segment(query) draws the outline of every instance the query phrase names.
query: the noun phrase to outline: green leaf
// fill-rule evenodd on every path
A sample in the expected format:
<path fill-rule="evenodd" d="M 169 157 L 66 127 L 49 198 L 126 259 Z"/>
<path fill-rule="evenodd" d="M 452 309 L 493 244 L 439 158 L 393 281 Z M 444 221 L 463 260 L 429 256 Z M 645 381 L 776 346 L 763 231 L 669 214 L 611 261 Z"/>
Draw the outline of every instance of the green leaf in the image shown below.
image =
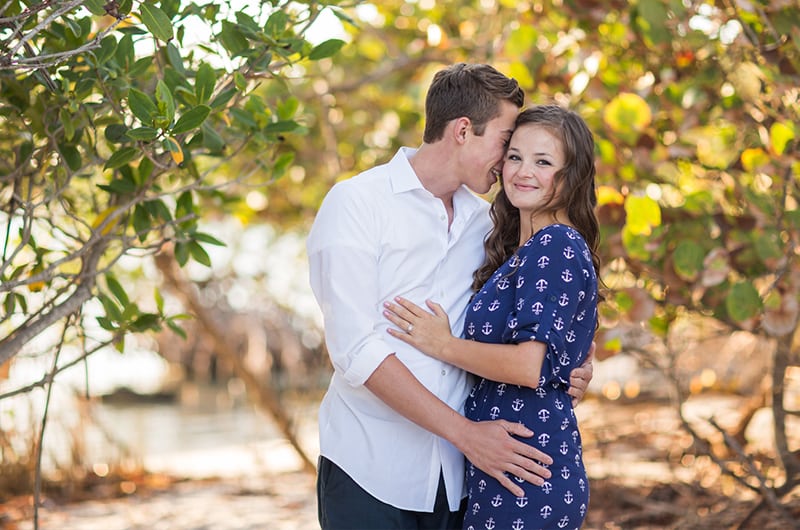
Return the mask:
<path fill-rule="evenodd" d="M 82 158 L 79 150 L 74 145 L 61 145 L 60 143 L 59 148 L 60 153 L 70 170 L 77 171 L 82 168 Z"/>
<path fill-rule="evenodd" d="M 131 325 L 131 330 L 136 332 L 153 331 L 157 331 L 161 329 L 160 322 L 160 317 L 158 314 L 150 313 L 143 313 L 137 317 Z"/>
<path fill-rule="evenodd" d="M 182 242 L 180 241 L 175 243 L 174 252 L 177 263 L 182 267 L 188 262 L 189 256 L 189 247 L 187 242 Z"/>
<path fill-rule="evenodd" d="M 93 15 L 98 16 L 102 16 L 107 14 L 104 8 L 105 0 L 84 0 L 83 4 Z"/>
<path fill-rule="evenodd" d="M 762 308 L 762 303 L 757 291 L 751 283 L 747 282 L 741 282 L 733 285 L 730 290 L 725 300 L 725 306 L 728 314 L 735 322 L 743 322 L 756 316 Z"/>
<path fill-rule="evenodd" d="M 133 211 L 132 224 L 140 242 L 144 242 L 151 228 L 151 219 L 148 210 L 141 204 L 137 204 Z"/>
<path fill-rule="evenodd" d="M 676 273 L 682 278 L 688 281 L 694 281 L 703 268 L 703 263 L 705 255 L 703 248 L 692 240 L 683 240 L 677 246 L 673 254 L 673 266 Z"/>
<path fill-rule="evenodd" d="M 338 52 L 344 45 L 345 41 L 338 39 L 329 39 L 314 47 L 309 54 L 309 59 L 315 61 L 332 56 Z"/>
<path fill-rule="evenodd" d="M 195 82 L 195 93 L 198 103 L 204 104 L 207 103 L 213 93 L 216 83 L 216 76 L 213 68 L 208 63 L 202 63 L 197 71 Z"/>
<path fill-rule="evenodd" d="M 122 314 L 119 308 L 108 296 L 103 294 L 99 294 L 98 298 L 103 306 L 107 316 L 113 321 L 118 322 L 122 319 Z"/>
<path fill-rule="evenodd" d="M 109 141 L 113 143 L 119 143 L 125 141 L 126 139 L 125 135 L 129 128 L 123 124 L 113 123 L 106 127 L 105 132 L 105 138 Z"/>
<path fill-rule="evenodd" d="M 158 130 L 154 128 L 150 127 L 138 127 L 140 128 L 131 129 L 126 132 L 125 135 L 130 138 L 134 140 L 141 141 L 152 141 L 158 137 Z"/>
<path fill-rule="evenodd" d="M 180 336 L 184 339 L 188 338 L 187 337 L 186 331 L 182 329 L 178 324 L 171 320 L 168 320 L 167 323 L 168 327 L 174 332 Z"/>
<path fill-rule="evenodd" d="M 280 155 L 273 166 L 272 170 L 272 174 L 273 178 L 277 178 L 282 177 L 289 165 L 294 161 L 295 157 L 295 152 L 288 152 Z"/>
<path fill-rule="evenodd" d="M 123 147 L 113 153 L 111 157 L 106 162 L 103 169 L 116 169 L 130 162 L 142 154 L 139 149 L 132 147 Z"/>
<path fill-rule="evenodd" d="M 173 29 L 171 20 L 160 8 L 152 4 L 142 2 L 141 7 L 141 17 L 143 22 L 150 32 L 158 39 L 166 42 L 173 38 Z"/>
<path fill-rule="evenodd" d="M 130 302 L 125 290 L 116 278 L 115 276 L 110 273 L 106 275 L 106 283 L 109 289 L 114 296 L 121 304 L 124 307 L 130 304 Z"/>
<path fill-rule="evenodd" d="M 193 237 L 198 241 L 199 241 L 217 246 L 225 246 L 227 245 L 223 242 L 206 233 L 198 232 L 194 232 Z"/>
<path fill-rule="evenodd" d="M 269 134 L 275 134 L 291 132 L 297 129 L 298 125 L 295 121 L 291 120 L 281 121 L 269 123 L 264 129 L 264 133 Z"/>
<path fill-rule="evenodd" d="M 147 94 L 135 88 L 130 88 L 128 96 L 128 104 L 129 108 L 136 118 L 144 124 L 147 125 L 152 125 L 154 116 L 159 112 L 155 104 Z"/>
<path fill-rule="evenodd" d="M 167 43 L 166 48 L 167 58 L 170 64 L 181 76 L 185 78 L 187 73 L 183 63 L 183 59 L 177 47 L 171 41 Z"/>
<path fill-rule="evenodd" d="M 236 56 L 249 48 L 249 43 L 247 39 L 242 33 L 237 25 L 229 21 L 223 21 L 219 35 L 220 43 L 230 52 L 232 56 Z"/>
<path fill-rule="evenodd" d="M 209 255 L 201 245 L 195 241 L 189 241 L 189 250 L 193 259 L 199 263 L 208 267 L 212 266 L 211 265 L 211 261 Z"/>
<path fill-rule="evenodd" d="M 175 102 L 169 88 L 163 80 L 159 79 L 156 86 L 156 99 L 158 103 L 159 110 L 169 124 L 173 121 L 175 114 Z"/>
<path fill-rule="evenodd" d="M 75 134 L 75 126 L 72 120 L 72 116 L 67 107 L 62 107 L 59 112 L 59 117 L 62 125 L 64 129 L 64 136 L 67 141 L 72 140 Z"/>
<path fill-rule="evenodd" d="M 187 132 L 200 126 L 210 114 L 211 108 L 206 105 L 199 105 L 184 113 L 179 119 L 171 131 L 173 135 Z"/>
<path fill-rule="evenodd" d="M 107 35 L 101 42 L 100 47 L 94 51 L 95 57 L 98 65 L 102 65 L 114 55 L 117 47 L 117 41 L 113 35 Z"/>

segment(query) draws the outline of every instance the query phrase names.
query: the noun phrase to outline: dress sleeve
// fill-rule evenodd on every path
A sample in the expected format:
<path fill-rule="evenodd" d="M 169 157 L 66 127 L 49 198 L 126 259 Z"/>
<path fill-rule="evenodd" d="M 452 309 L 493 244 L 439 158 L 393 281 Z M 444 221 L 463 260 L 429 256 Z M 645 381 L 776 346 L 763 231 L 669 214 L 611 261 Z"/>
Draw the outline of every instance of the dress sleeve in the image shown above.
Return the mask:
<path fill-rule="evenodd" d="M 340 183 L 329 192 L 316 217 L 307 241 L 311 288 L 323 313 L 327 348 L 334 368 L 352 386 L 362 385 L 386 357 L 394 351 L 375 327 L 379 312 L 378 277 L 378 229 L 372 208 L 353 189 Z"/>
<path fill-rule="evenodd" d="M 589 284 L 585 270 L 586 260 L 581 248 L 582 239 L 575 231 L 544 229 L 519 250 L 520 264 L 515 273 L 516 289 L 516 308 L 509 316 L 503 341 L 509 343 L 519 343 L 529 340 L 541 342 L 548 346 L 541 371 L 542 377 L 540 384 L 550 380 L 558 379 L 568 385 L 569 371 L 580 364 L 579 353 L 568 347 L 568 337 L 582 300 L 586 297 Z"/>

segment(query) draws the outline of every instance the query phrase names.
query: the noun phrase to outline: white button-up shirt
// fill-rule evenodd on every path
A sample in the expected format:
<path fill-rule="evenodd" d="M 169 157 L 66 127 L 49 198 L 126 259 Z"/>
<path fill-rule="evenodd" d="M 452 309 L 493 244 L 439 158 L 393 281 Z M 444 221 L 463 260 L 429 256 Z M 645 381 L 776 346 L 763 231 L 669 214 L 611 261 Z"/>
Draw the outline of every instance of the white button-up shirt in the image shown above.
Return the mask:
<path fill-rule="evenodd" d="M 465 372 L 422 353 L 388 334 L 389 321 L 382 315 L 384 302 L 401 295 L 422 306 L 427 298 L 439 302 L 449 315 L 453 333 L 459 337 L 463 331 L 464 311 L 471 293 L 472 272 L 484 261 L 483 240 L 491 228 L 487 202 L 462 187 L 453 195 L 454 219 L 449 227 L 444 203 L 424 188 L 408 162 L 416 150 L 403 147 L 389 162 L 335 185 L 324 199 L 307 241 L 311 286 L 324 315 L 326 343 L 335 371 L 319 411 L 320 451 L 374 497 L 400 509 L 432 512 L 441 469 L 444 477 L 450 509 L 456 510 L 464 493 L 464 458 L 452 444 L 412 423 L 385 404 L 363 385 L 386 357 L 394 352 L 425 387 L 461 414 L 471 381 Z"/>

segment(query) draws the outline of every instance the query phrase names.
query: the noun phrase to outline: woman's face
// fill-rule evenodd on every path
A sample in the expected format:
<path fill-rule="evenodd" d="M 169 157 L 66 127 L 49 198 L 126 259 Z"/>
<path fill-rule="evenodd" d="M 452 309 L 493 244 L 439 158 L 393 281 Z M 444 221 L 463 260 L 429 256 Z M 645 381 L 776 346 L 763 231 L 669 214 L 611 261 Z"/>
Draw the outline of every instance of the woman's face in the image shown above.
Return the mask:
<path fill-rule="evenodd" d="M 547 129 L 537 124 L 529 124 L 520 125 L 512 135 L 505 157 L 502 174 L 505 192 L 510 202 L 520 210 L 521 215 L 529 215 L 547 204 L 555 192 L 555 175 L 565 164 L 562 141 Z"/>

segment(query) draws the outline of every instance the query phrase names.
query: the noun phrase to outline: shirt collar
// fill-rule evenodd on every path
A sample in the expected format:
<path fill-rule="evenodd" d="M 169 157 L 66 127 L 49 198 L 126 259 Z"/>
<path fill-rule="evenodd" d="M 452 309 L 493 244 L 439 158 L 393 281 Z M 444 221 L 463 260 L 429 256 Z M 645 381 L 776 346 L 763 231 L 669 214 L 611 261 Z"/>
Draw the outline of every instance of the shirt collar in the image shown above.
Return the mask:
<path fill-rule="evenodd" d="M 416 189 L 424 189 L 418 177 L 414 171 L 410 163 L 410 159 L 417 152 L 417 148 L 401 147 L 388 164 L 390 182 L 393 193 L 397 194 Z"/>
<path fill-rule="evenodd" d="M 416 189 L 425 189 L 412 167 L 410 163 L 410 159 L 417 152 L 417 148 L 401 147 L 388 164 L 390 182 L 393 193 L 398 194 Z M 462 185 L 456 191 L 453 198 L 456 209 L 470 216 L 474 210 L 479 207 L 483 200 L 472 192 L 466 186 Z"/>

